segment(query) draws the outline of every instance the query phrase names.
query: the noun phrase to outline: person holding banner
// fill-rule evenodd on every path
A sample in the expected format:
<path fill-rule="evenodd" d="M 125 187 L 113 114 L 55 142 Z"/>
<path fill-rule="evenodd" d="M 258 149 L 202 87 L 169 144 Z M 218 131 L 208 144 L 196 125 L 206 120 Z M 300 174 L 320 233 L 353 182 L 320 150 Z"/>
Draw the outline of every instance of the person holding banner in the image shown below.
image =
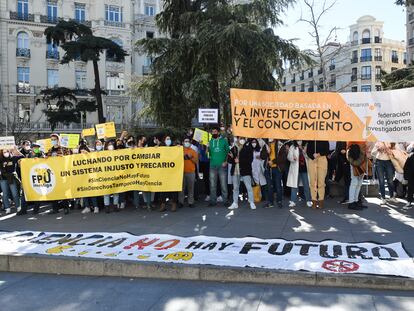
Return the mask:
<path fill-rule="evenodd" d="M 195 178 L 196 170 L 198 162 L 198 155 L 196 151 L 192 147 L 191 143 L 190 138 L 185 138 L 183 142 L 184 150 L 184 171 L 183 186 L 182 190 L 179 194 L 179 203 L 182 207 L 184 205 L 185 191 L 187 188 L 188 199 L 188 203 L 190 208 L 194 207 L 194 192 Z"/>
<path fill-rule="evenodd" d="M 14 149 L 5 149 L 1 150 L 0 155 L 0 186 L 3 193 L 3 204 L 6 214 L 11 214 L 10 199 L 12 198 L 16 206 L 17 212 L 20 212 L 21 206 L 19 190 L 17 178 L 17 167 L 18 161 L 24 157 L 18 150 L 16 146 Z"/>
<path fill-rule="evenodd" d="M 269 139 L 269 147 L 270 151 L 269 155 L 268 164 L 270 168 L 270 172 L 273 185 L 273 190 L 276 194 L 276 198 L 277 204 L 279 208 L 283 208 L 283 174 L 286 168 L 287 164 L 287 149 L 284 143 L 278 140 Z M 273 200 L 274 194 L 272 193 L 269 195 L 272 202 Z"/>
<path fill-rule="evenodd" d="M 377 142 L 374 147 L 371 153 L 375 159 L 376 167 L 376 171 L 378 178 L 379 185 L 381 198 L 381 205 L 387 205 L 385 190 L 385 178 L 387 181 L 388 189 L 391 203 L 397 203 L 395 190 L 393 181 L 395 173 L 395 169 L 391 159 L 392 155 L 393 156 L 391 143 Z"/>
<path fill-rule="evenodd" d="M 312 202 L 312 208 L 315 209 L 317 208 L 322 209 L 324 205 L 325 191 L 325 183 L 328 167 L 328 162 L 327 157 L 329 153 L 330 146 L 328 141 L 308 141 L 306 151 L 309 159 L 308 164 L 308 171 L 310 182 L 310 187 Z"/>
<path fill-rule="evenodd" d="M 118 211 L 119 198 L 119 194 L 118 193 L 114 193 L 112 196 L 112 202 L 113 204 L 111 206 L 111 195 L 104 195 L 104 203 L 105 211 L 106 213 L 110 213 L 112 210 L 117 211 Z M 104 149 L 105 150 L 112 151 L 116 149 L 113 141 L 108 141 L 105 146 Z"/>
<path fill-rule="evenodd" d="M 166 211 L 166 208 L 167 198 L 170 203 L 171 201 L 171 212 L 176 212 L 177 210 L 178 192 L 163 192 L 161 193 L 160 194 L 160 207 L 159 212 L 162 212 Z M 164 140 L 164 145 L 165 147 L 169 147 L 173 146 L 172 140 L 170 136 L 166 136 Z"/>
<path fill-rule="evenodd" d="M 255 211 L 256 207 L 254 201 L 254 196 L 252 186 L 252 184 L 254 181 L 252 177 L 252 169 L 253 155 L 254 151 L 251 144 L 247 143 L 245 138 L 239 138 L 234 144 L 229 153 L 228 158 L 229 163 L 232 164 L 231 173 L 233 184 L 233 203 L 227 208 L 231 210 L 238 208 L 239 193 L 240 183 L 242 181 L 246 188 L 248 195 L 248 199 L 251 209 Z"/>
<path fill-rule="evenodd" d="M 220 136 L 219 133 L 219 128 L 215 127 L 212 131 L 212 138 L 209 143 L 208 148 L 208 152 L 210 156 L 210 166 L 209 170 L 210 184 L 210 201 L 209 206 L 211 207 L 217 205 L 217 179 L 220 178 L 220 183 L 223 202 L 227 205 L 228 196 L 227 183 L 227 157 L 230 150 L 229 145 L 227 139 Z"/>
<path fill-rule="evenodd" d="M 294 141 L 289 150 L 287 158 L 290 163 L 288 176 L 287 181 L 287 186 L 291 188 L 291 200 L 288 207 L 292 208 L 296 206 L 297 200 L 298 187 L 300 183 L 303 185 L 303 188 L 307 206 L 312 208 L 312 204 L 309 186 L 309 179 L 307 165 L 308 159 L 302 143 L 302 141 Z"/>

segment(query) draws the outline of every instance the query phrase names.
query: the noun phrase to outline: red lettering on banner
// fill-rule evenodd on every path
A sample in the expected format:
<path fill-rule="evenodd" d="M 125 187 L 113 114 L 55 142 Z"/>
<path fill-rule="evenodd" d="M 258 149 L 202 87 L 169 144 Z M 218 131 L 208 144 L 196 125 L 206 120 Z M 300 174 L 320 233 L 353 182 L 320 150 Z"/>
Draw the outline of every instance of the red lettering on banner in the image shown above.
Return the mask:
<path fill-rule="evenodd" d="M 150 240 L 147 238 L 143 238 L 145 239 L 141 239 L 129 245 L 124 247 L 124 249 L 130 249 L 134 247 L 135 246 L 137 246 L 138 250 L 142 250 L 146 247 L 153 244 L 160 240 L 157 238 L 153 238 L 155 239 Z M 148 242 L 146 241 L 149 240 Z"/>
<path fill-rule="evenodd" d="M 179 244 L 180 240 L 174 239 L 170 240 L 168 240 L 161 242 L 154 246 L 154 249 L 159 250 L 165 250 L 173 247 Z M 169 243 L 169 245 L 165 246 L 164 245 Z"/>

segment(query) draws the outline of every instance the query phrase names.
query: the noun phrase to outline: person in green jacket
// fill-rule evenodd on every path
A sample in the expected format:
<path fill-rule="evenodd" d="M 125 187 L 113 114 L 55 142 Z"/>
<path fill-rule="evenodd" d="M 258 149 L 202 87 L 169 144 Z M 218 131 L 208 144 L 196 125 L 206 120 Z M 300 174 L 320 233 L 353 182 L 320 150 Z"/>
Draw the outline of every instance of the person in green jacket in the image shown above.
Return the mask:
<path fill-rule="evenodd" d="M 212 131 L 212 138 L 209 143 L 209 148 L 208 150 L 210 158 L 210 201 L 209 206 L 215 206 L 217 203 L 217 178 L 220 178 L 220 183 L 222 196 L 224 204 L 228 204 L 227 199 L 228 199 L 227 180 L 227 156 L 230 150 L 229 145 L 227 140 L 219 135 L 219 128 L 215 127 Z"/>

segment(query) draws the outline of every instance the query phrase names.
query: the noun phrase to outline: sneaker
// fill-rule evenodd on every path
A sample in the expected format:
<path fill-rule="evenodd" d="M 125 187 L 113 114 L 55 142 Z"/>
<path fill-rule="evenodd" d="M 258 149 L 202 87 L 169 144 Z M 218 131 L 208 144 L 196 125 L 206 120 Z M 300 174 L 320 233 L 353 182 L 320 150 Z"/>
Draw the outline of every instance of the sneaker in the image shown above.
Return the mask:
<path fill-rule="evenodd" d="M 412 206 L 412 202 L 407 202 L 407 204 L 403 207 L 406 208 L 411 208 Z"/>
<path fill-rule="evenodd" d="M 84 214 L 90 213 L 91 211 L 89 207 L 85 207 L 82 211 L 81 213 Z"/>
<path fill-rule="evenodd" d="M 11 208 L 6 208 L 5 210 L 6 214 L 10 214 L 11 212 Z"/>
<path fill-rule="evenodd" d="M 219 203 L 223 202 L 223 200 L 222 196 L 218 196 L 220 197 L 217 197 L 217 202 Z"/>
<path fill-rule="evenodd" d="M 343 204 L 345 205 L 350 204 L 349 200 L 343 200 L 338 203 Z"/>
<path fill-rule="evenodd" d="M 291 208 L 296 207 L 296 206 L 295 202 L 291 201 L 289 203 L 289 207 Z"/>
<path fill-rule="evenodd" d="M 273 203 L 267 203 L 265 206 L 265 208 L 273 208 L 274 207 Z"/>
<path fill-rule="evenodd" d="M 312 201 L 309 201 L 306 203 L 307 207 L 311 208 L 313 205 Z"/>
<path fill-rule="evenodd" d="M 396 197 L 393 197 L 391 198 L 387 201 L 394 203 L 399 203 L 399 202 Z"/>
<path fill-rule="evenodd" d="M 250 203 L 250 209 L 255 210 L 256 209 L 256 205 L 254 203 Z"/>
<path fill-rule="evenodd" d="M 238 204 L 236 203 L 231 204 L 228 208 L 229 210 L 233 210 L 238 208 Z"/>
<path fill-rule="evenodd" d="M 381 201 L 380 205 L 387 205 L 387 200 L 385 199 L 381 199 Z"/>
<path fill-rule="evenodd" d="M 99 212 L 99 208 L 98 207 L 94 207 L 94 214 L 98 214 Z"/>
<path fill-rule="evenodd" d="M 210 197 L 208 194 L 205 199 L 205 202 L 209 202 L 210 201 Z"/>

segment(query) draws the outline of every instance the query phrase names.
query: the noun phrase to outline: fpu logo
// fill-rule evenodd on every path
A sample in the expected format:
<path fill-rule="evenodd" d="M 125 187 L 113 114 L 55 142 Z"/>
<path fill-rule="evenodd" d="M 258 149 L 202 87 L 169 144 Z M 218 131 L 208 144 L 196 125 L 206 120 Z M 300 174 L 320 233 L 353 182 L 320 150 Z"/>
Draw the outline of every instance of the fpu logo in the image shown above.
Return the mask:
<path fill-rule="evenodd" d="M 37 164 L 31 168 L 30 175 L 30 180 L 32 188 L 40 195 L 46 195 L 52 192 L 56 184 L 55 175 L 50 167 L 46 164 Z"/>

